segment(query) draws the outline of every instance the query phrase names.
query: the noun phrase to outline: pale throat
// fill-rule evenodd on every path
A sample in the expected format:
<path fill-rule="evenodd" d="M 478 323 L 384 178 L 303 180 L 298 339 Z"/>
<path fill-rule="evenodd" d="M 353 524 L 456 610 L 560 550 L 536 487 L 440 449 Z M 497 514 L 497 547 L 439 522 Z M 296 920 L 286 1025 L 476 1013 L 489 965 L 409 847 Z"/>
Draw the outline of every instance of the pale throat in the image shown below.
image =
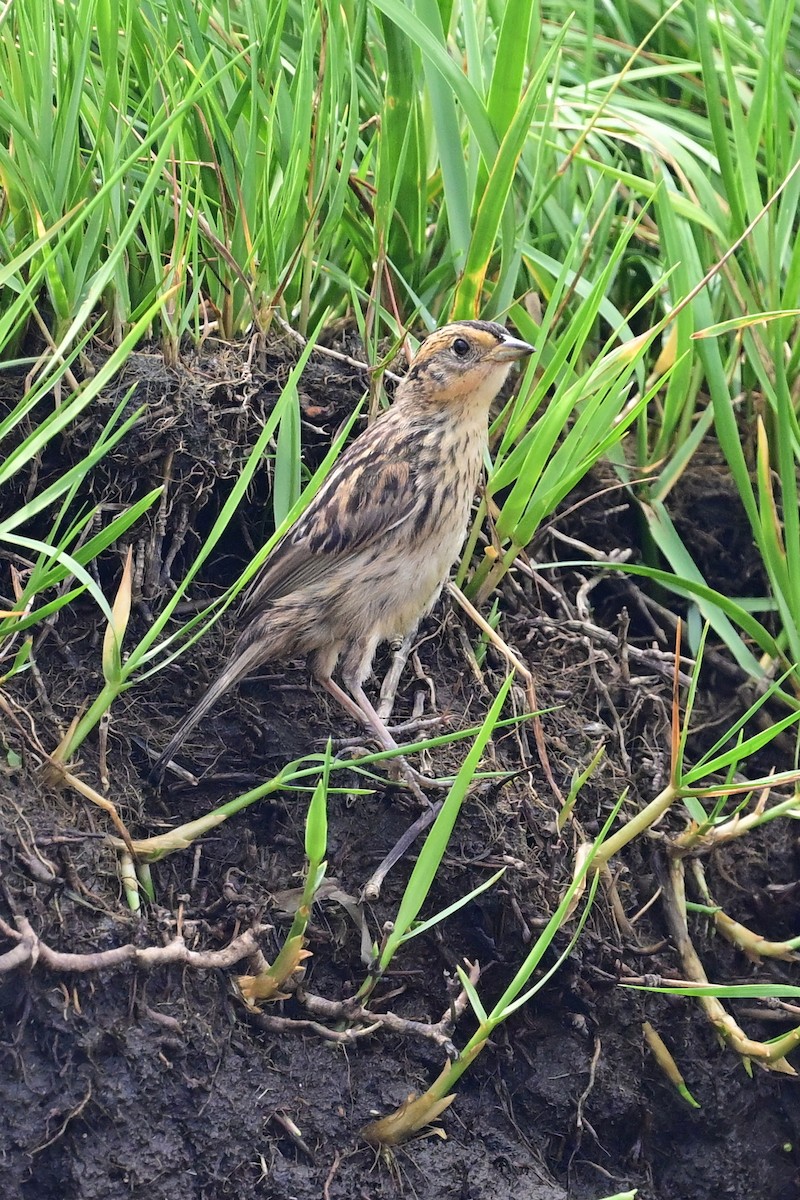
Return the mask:
<path fill-rule="evenodd" d="M 490 406 L 504 383 L 510 369 L 510 364 L 497 364 L 486 372 L 478 383 L 473 380 L 462 380 L 452 387 L 450 394 L 453 400 L 457 401 L 461 410 L 458 424 L 463 428 L 464 424 L 473 424 L 486 427 Z"/>

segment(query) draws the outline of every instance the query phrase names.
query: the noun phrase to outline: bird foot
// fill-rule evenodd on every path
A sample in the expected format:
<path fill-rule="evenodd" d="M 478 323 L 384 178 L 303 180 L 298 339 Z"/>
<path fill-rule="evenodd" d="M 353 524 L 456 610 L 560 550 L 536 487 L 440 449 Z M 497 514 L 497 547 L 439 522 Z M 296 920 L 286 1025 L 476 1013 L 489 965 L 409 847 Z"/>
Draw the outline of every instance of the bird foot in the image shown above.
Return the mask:
<path fill-rule="evenodd" d="M 425 718 L 414 718 L 397 725 L 389 727 L 386 731 L 392 736 L 425 732 L 447 724 L 449 719 L 445 715 Z M 363 746 L 363 735 L 351 738 L 332 739 L 332 745 L 337 750 L 352 749 Z"/>
<path fill-rule="evenodd" d="M 425 775 L 414 768 L 403 755 L 399 755 L 385 761 L 386 769 L 391 781 L 409 790 L 424 809 L 430 806 L 430 801 L 425 794 L 426 791 L 445 791 L 452 785 L 452 778 L 439 780 Z M 358 761 L 358 750 L 365 754 L 371 752 L 361 739 L 349 739 L 332 743 L 337 751 L 344 750 L 355 752 L 354 758 Z"/>
<path fill-rule="evenodd" d="M 446 790 L 451 786 L 452 780 L 440 780 L 426 776 L 411 766 L 405 757 L 399 756 L 388 761 L 387 766 L 390 777 L 399 784 L 405 784 L 420 803 L 422 807 L 426 808 L 430 806 L 430 801 L 425 792 Z"/>
<path fill-rule="evenodd" d="M 390 773 L 394 774 L 399 781 L 405 779 L 413 782 L 422 789 L 436 791 L 446 790 L 453 783 L 452 778 L 440 779 L 426 775 L 410 765 L 403 756 L 389 761 Z"/>

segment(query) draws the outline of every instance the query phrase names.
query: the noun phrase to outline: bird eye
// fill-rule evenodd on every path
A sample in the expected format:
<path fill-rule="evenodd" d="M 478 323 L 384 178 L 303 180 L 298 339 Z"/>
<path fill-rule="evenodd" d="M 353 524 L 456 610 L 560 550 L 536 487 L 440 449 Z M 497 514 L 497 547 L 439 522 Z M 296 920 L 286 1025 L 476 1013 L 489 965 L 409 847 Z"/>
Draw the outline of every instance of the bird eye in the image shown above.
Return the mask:
<path fill-rule="evenodd" d="M 470 348 L 469 342 L 465 338 L 457 337 L 452 344 L 452 349 L 456 356 L 462 358 L 469 354 Z"/>

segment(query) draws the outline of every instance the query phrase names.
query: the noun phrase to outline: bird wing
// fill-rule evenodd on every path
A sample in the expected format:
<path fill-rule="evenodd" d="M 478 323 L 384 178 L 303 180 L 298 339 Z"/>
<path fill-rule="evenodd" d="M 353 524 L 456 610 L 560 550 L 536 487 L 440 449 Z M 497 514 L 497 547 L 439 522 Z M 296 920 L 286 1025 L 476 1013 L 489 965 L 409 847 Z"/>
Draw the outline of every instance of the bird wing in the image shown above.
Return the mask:
<path fill-rule="evenodd" d="M 320 490 L 294 525 L 274 548 L 245 594 L 240 611 L 245 616 L 254 614 L 276 599 L 319 580 L 336 564 L 350 558 L 408 520 L 423 504 L 410 454 L 412 446 L 393 443 L 383 418 L 364 432 L 340 458 Z"/>

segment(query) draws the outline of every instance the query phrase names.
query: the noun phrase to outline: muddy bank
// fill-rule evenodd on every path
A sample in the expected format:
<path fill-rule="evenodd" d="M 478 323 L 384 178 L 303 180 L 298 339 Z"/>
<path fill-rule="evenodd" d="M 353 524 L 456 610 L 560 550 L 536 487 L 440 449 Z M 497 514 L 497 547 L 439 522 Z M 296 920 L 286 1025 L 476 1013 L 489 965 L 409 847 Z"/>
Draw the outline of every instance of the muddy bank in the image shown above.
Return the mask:
<path fill-rule="evenodd" d="M 381 1159 L 358 1136 L 363 1123 L 427 1087 L 443 1065 L 442 1048 L 423 1038 L 380 1031 L 347 1040 L 335 1023 L 312 1022 L 301 993 L 253 1018 L 237 1000 L 230 980 L 242 967 L 197 969 L 185 964 L 79 973 L 37 966 L 0 975 L 3 1069 L 0 1075 L 0 1147 L 5 1196 L 94 1200 L 145 1196 L 159 1200 L 254 1195 L 274 1200 L 397 1196 L 592 1200 L 634 1186 L 645 1200 L 787 1200 L 798 1191 L 800 1103 L 796 1079 L 756 1070 L 750 1078 L 734 1052 L 721 1046 L 696 1004 L 618 987 L 623 977 L 679 974 L 680 962 L 657 900 L 626 930 L 601 894 L 578 946 L 544 990 L 503 1029 L 463 1081 L 441 1129 Z M 577 835 L 556 832 L 553 781 L 563 794 L 603 741 L 607 758 L 578 798 L 576 816 L 589 835 L 599 828 L 625 786 L 636 808 L 653 798 L 669 770 L 672 635 L 665 596 L 649 597 L 631 580 L 572 570 L 516 575 L 502 590 L 500 630 L 534 673 L 545 756 L 530 724 L 497 738 L 486 760 L 513 777 L 477 788 L 463 812 L 429 904 L 443 909 L 504 864 L 503 880 L 443 925 L 410 943 L 379 987 L 375 1007 L 415 1022 L 436 1022 L 445 1011 L 456 963 L 478 960 L 485 1003 L 500 995 L 570 879 Z M 254 926 L 266 958 L 274 956 L 292 920 L 286 901 L 302 872 L 305 795 L 280 791 L 153 868 L 156 901 L 134 918 L 123 904 L 104 814 L 71 792 L 47 789 L 39 766 L 79 707 L 99 690 L 102 632 L 91 604 L 79 600 L 33 643 L 36 668 L 7 684 L 0 811 L 0 916 L 10 927 L 22 915 L 49 948 L 76 953 L 168 944 L 181 930 L 191 950 L 219 951 Z M 148 404 L 130 443 L 97 468 L 81 501 L 116 507 L 165 482 L 165 501 L 134 532 L 138 586 L 130 636 L 141 636 L 214 520 L 294 360 L 294 348 L 278 343 L 266 349 L 213 347 L 172 371 L 155 355 L 135 355 L 110 395 L 1 502 L 8 506 L 86 451 L 115 403 L 135 383 L 130 405 Z M 274 775 L 285 762 L 357 733 L 327 697 L 309 688 L 302 664 L 250 680 L 197 730 L 180 757 L 199 785 L 171 778 L 161 793 L 146 786 L 147 744 L 159 747 L 223 660 L 232 630 L 224 621 L 174 665 L 124 695 L 112 715 L 107 754 L 110 792 L 133 836 L 155 835 Z M 388 780 L 365 797 L 336 793 L 330 803 L 328 874 L 339 890 L 314 908 L 304 989 L 333 1001 L 353 994 L 365 975 L 361 920 L 373 939 L 395 912 L 410 863 L 391 873 L 378 902 L 351 913 L 364 882 L 416 814 Z M 490 648 L 476 671 L 474 630 L 445 601 L 425 624 L 400 686 L 394 720 L 410 718 L 420 697 L 458 729 L 479 724 L 505 675 L 503 660 Z M 789 822 L 715 853 L 707 869 L 716 904 L 769 938 L 795 936 L 799 925 L 798 836 Z M 531 548 L 545 562 L 564 556 L 564 535 L 605 553 L 636 544 L 636 515 L 621 492 L 605 493 L 602 478 L 586 483 Z M 363 393 L 364 373 L 316 355 L 300 389 L 304 445 L 313 466 Z M 195 600 L 217 595 L 271 530 L 267 464 L 194 590 Z M 707 506 L 698 474 L 679 518 L 704 513 L 696 542 L 735 544 L 739 571 L 750 541 L 714 471 Z M 711 979 L 729 982 L 798 979 L 790 962 L 755 968 L 698 916 L 691 931 Z M 634 919 L 659 891 L 659 843 L 635 842 L 614 866 L 624 916 Z M 740 703 L 741 680 L 720 660 L 709 668 L 700 715 L 710 721 Z M 681 1100 L 643 1044 L 642 1021 L 651 1020 L 672 1051 L 700 1109 Z M 732 1007 L 752 1036 L 767 1040 L 792 1026 L 787 1016 L 743 1002 Z M 433 753 L 427 769 L 446 775 L 464 758 L 465 743 Z M 80 775 L 96 787 L 101 779 L 96 740 L 82 748 Z M 104 586 L 118 578 L 123 547 L 114 547 L 99 566 Z M 465 1015 L 453 1036 L 463 1046 L 473 1026 Z M 381 677 L 392 659 L 386 648 L 376 666 Z"/>

